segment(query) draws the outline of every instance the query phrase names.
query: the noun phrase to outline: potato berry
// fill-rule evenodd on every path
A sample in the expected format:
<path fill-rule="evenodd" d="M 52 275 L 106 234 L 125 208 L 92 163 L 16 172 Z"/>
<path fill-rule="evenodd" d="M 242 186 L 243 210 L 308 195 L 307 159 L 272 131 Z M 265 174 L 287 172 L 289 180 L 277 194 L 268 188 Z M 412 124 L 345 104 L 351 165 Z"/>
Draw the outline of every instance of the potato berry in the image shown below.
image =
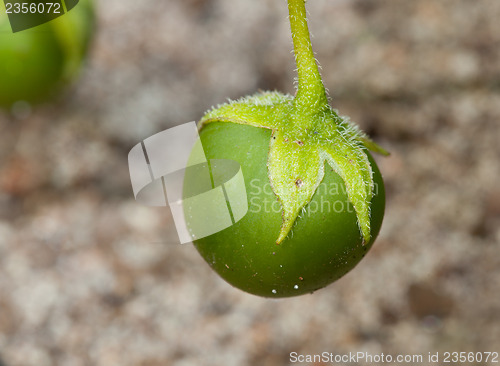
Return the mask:
<path fill-rule="evenodd" d="M 22 101 L 30 103 L 37 103 L 49 100 L 57 95 L 61 88 L 76 78 L 82 62 L 87 52 L 90 40 L 94 30 L 95 17 L 93 5 L 91 0 L 81 0 L 77 6 L 65 14 L 47 23 L 28 29 L 13 33 L 5 10 L 0 13 L 0 107 L 10 108 L 15 102 Z"/>
<path fill-rule="evenodd" d="M 383 154 L 388 153 L 372 141 L 347 118 L 341 116 L 330 106 L 312 50 L 306 19 L 305 0 L 287 0 L 298 73 L 298 87 L 295 97 L 275 92 L 264 92 L 222 105 L 208 112 L 200 122 L 200 137 L 207 159 L 227 159 L 237 161 L 241 166 L 245 180 L 249 209 L 245 217 L 230 227 L 216 234 L 195 240 L 194 244 L 201 255 L 214 270 L 229 283 L 247 292 L 264 297 L 288 297 L 308 293 L 324 287 L 341 277 L 353 268 L 371 247 L 380 229 L 385 207 L 385 195 L 382 177 L 368 149 Z M 199 179 L 190 175 L 191 185 Z M 196 208 L 186 207 L 187 212 Z"/>

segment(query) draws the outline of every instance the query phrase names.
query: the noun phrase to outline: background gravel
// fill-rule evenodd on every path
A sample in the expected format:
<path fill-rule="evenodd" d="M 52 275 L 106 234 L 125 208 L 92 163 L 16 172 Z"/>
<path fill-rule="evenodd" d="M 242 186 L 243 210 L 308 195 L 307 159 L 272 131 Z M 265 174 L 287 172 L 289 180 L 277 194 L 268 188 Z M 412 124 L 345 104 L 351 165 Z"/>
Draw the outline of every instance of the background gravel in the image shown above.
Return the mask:
<path fill-rule="evenodd" d="M 500 351 L 500 254 L 500 22 L 500 0 L 308 0 L 314 46 L 335 107 L 355 121 L 393 154 L 387 158 L 377 158 L 387 186 L 387 213 L 379 238 L 369 255 L 346 277 L 315 294 L 284 300 L 261 299 L 232 288 L 212 272 L 191 246 L 170 244 L 176 236 L 168 210 L 142 207 L 134 202 L 128 174 L 127 153 L 138 141 L 169 127 L 197 119 L 211 106 L 264 88 L 293 93 L 294 69 L 285 0 L 204 0 L 165 1 L 100 0 L 99 4 L 99 28 L 88 63 L 79 81 L 56 103 L 0 116 L 0 356 L 6 366 L 161 365 L 288 365 L 290 352 L 310 354 L 326 351 L 338 354 L 361 351 L 376 354 L 423 354 L 425 362 L 430 351 Z"/>

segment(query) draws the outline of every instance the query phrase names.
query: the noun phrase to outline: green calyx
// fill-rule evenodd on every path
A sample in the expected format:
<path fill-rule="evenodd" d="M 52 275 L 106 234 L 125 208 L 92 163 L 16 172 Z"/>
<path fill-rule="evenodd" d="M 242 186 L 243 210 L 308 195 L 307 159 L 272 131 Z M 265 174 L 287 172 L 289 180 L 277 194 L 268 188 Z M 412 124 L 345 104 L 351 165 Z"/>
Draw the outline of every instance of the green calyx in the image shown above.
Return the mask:
<path fill-rule="evenodd" d="M 325 162 L 341 177 L 345 184 L 348 197 L 354 208 L 364 243 L 368 243 L 371 237 L 370 228 L 370 206 L 374 191 L 373 172 L 366 153 L 366 149 L 385 155 L 389 154 L 372 141 L 345 117 L 341 116 L 330 106 L 313 53 L 306 19 L 305 0 L 288 0 L 291 28 L 299 79 L 296 97 L 275 92 L 264 92 L 227 103 L 208 112 L 200 121 L 200 128 L 206 124 L 214 122 L 224 122 L 242 124 L 272 130 L 268 159 L 268 176 L 272 187 L 282 206 L 282 227 L 275 243 L 279 244 L 287 237 L 300 213 L 311 200 L 317 188 L 323 179 Z"/>

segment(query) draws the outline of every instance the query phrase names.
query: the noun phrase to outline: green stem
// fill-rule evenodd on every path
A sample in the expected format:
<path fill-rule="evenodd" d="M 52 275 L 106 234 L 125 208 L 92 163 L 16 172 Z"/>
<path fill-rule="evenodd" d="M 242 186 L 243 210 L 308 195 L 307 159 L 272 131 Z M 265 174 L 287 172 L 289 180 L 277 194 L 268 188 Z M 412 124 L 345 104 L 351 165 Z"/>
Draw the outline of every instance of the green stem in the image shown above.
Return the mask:
<path fill-rule="evenodd" d="M 312 48 L 306 15 L 305 0 L 288 0 L 288 6 L 290 23 L 298 74 L 298 88 L 295 100 L 295 105 L 299 113 L 306 113 L 308 114 L 321 111 L 328 102 L 326 93 Z"/>

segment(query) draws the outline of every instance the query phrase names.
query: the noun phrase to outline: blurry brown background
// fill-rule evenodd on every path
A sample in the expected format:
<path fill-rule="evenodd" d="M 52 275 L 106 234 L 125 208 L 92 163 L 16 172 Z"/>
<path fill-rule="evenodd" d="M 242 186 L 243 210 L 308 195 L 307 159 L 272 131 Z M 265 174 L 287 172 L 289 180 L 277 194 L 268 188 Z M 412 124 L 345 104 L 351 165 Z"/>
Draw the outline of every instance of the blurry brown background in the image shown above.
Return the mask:
<path fill-rule="evenodd" d="M 500 351 L 500 184 L 500 0 L 308 0 L 313 41 L 334 106 L 355 121 L 393 154 L 389 158 L 377 158 L 387 184 L 387 211 L 381 233 L 372 251 L 355 269 L 338 282 L 312 295 L 278 301 L 258 298 L 230 287 L 212 272 L 191 245 L 170 244 L 175 235 L 168 210 L 145 208 L 134 202 L 128 175 L 127 152 L 139 141 L 166 128 L 197 119 L 212 105 L 266 88 L 293 93 L 294 66 L 285 0 L 202 0 L 164 1 L 100 0 L 99 4 L 99 28 L 88 63 L 79 81 L 58 103 L 34 108 L 30 113 L 0 114 L 0 357 L 7 366 L 160 365 L 288 365 L 290 352 L 310 354 L 326 351 L 338 354 L 361 351 L 376 354 L 424 354 L 448 351 Z"/>

